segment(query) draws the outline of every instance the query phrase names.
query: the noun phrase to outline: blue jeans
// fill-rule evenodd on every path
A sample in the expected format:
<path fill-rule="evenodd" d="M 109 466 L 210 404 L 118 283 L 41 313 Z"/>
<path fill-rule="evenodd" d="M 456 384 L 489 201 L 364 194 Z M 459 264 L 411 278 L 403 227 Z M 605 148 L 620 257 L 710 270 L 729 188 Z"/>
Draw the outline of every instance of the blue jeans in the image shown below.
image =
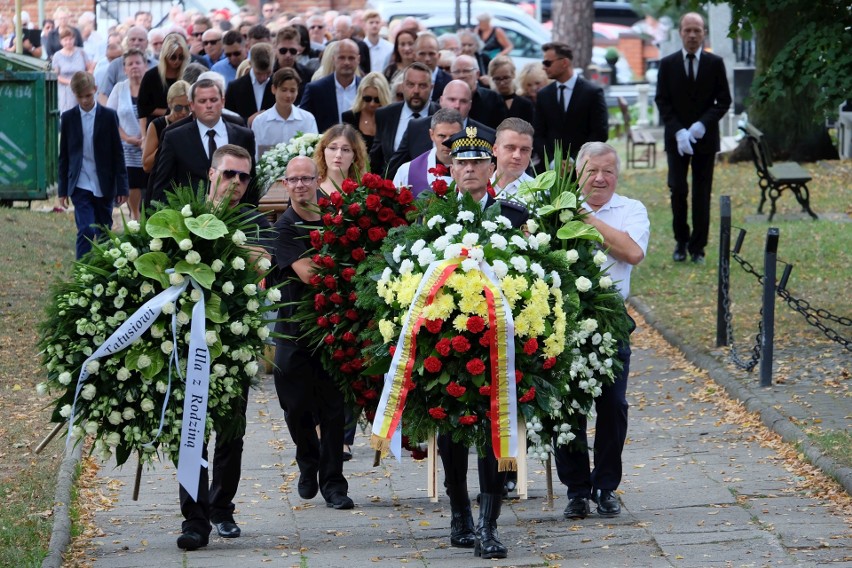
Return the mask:
<path fill-rule="evenodd" d="M 91 242 L 104 234 L 103 227 L 110 228 L 112 223 L 113 197 L 96 197 L 93 192 L 80 188 L 76 188 L 70 197 L 75 209 L 75 220 L 77 228 L 76 247 L 76 258 L 79 259 L 91 249 Z"/>

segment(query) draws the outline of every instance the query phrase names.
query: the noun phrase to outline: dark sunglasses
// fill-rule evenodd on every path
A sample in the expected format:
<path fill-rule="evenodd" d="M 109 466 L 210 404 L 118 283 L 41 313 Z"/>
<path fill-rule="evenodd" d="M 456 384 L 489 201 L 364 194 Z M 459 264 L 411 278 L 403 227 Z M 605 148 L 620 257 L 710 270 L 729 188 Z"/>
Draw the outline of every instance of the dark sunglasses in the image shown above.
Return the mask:
<path fill-rule="evenodd" d="M 197 38 L 201 38 L 202 37 L 204 32 L 194 32 L 192 35 Z"/>
<path fill-rule="evenodd" d="M 380 98 L 377 96 L 375 97 L 367 95 L 363 95 L 362 100 L 366 103 L 373 103 L 373 102 L 377 103 L 381 103 Z"/>
<path fill-rule="evenodd" d="M 235 52 L 225 52 L 225 56 L 229 58 L 234 57 L 238 57 L 242 55 L 242 53 L 241 51 L 237 51 Z"/>
<path fill-rule="evenodd" d="M 231 180 L 238 176 L 240 183 L 246 183 L 251 179 L 251 175 L 248 173 L 236 170 L 219 170 L 225 180 Z"/>
<path fill-rule="evenodd" d="M 205 46 L 214 45 L 220 42 L 222 40 L 220 39 L 216 39 L 214 40 L 207 40 L 202 42 L 203 45 Z"/>
<path fill-rule="evenodd" d="M 182 112 L 187 111 L 187 112 L 191 110 L 191 106 L 187 105 L 176 104 L 172 106 L 172 110 L 175 112 Z"/>
<path fill-rule="evenodd" d="M 296 48 L 288 48 L 282 47 L 278 49 L 278 53 L 282 55 L 289 53 L 290 55 L 294 55 L 298 54 L 299 50 Z"/>
<path fill-rule="evenodd" d="M 168 60 L 173 61 L 184 61 L 185 57 L 183 54 L 173 54 L 169 56 L 168 55 Z"/>
<path fill-rule="evenodd" d="M 549 68 L 555 62 L 566 58 L 563 57 L 552 60 L 542 60 L 542 64 L 545 68 Z"/>

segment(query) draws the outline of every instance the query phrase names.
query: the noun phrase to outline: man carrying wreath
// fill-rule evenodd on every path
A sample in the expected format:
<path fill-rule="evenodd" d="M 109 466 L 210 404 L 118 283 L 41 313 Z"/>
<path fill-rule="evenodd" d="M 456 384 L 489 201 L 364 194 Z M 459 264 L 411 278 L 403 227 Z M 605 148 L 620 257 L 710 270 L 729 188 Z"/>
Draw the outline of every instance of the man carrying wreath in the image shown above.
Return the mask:
<path fill-rule="evenodd" d="M 479 449 L 478 465 L 480 485 L 480 513 L 478 522 L 474 530 L 467 485 L 467 475 L 469 447 L 453 441 L 450 434 L 443 434 L 438 437 L 438 446 L 445 473 L 445 486 L 450 500 L 452 516 L 450 541 L 452 546 L 463 548 L 474 547 L 476 555 L 486 559 L 507 557 L 507 549 L 498 539 L 496 523 L 500 515 L 506 472 L 499 472 L 493 449 L 490 445 Z M 494 170 L 492 148 L 495 141 L 488 132 L 478 131 L 476 127 L 468 127 L 443 143 L 451 149 L 452 162 L 451 171 L 458 193 L 469 193 L 484 209 L 498 203 L 502 214 L 509 219 L 514 227 L 519 228 L 528 220 L 528 211 L 516 203 L 495 200 L 486 190 Z"/>
<path fill-rule="evenodd" d="M 180 501 L 181 511 L 185 519 L 182 524 L 182 534 L 177 540 L 178 548 L 189 551 L 204 547 L 208 544 L 212 523 L 222 538 L 238 538 L 242 531 L 233 518 L 235 507 L 233 500 L 237 492 L 241 473 L 241 460 L 243 448 L 243 436 L 227 439 L 217 436 L 214 457 L 212 461 L 212 482 L 208 483 L 209 474 L 207 468 L 201 467 L 197 501 L 181 485 L 180 489 Z M 240 204 L 251 180 L 252 157 L 246 149 L 232 144 L 225 144 L 214 151 L 208 174 L 209 186 L 207 199 L 219 205 L 226 200 L 229 207 L 234 208 L 248 207 Z M 257 229 L 253 234 L 249 234 L 243 247 L 249 251 L 251 260 L 255 261 L 260 257 L 271 258 L 270 254 L 265 250 L 263 232 L 271 229 L 270 224 L 263 215 L 258 212 L 252 220 Z M 245 417 L 248 394 L 248 384 L 243 391 L 241 413 Z M 202 448 L 202 459 L 207 459 L 207 444 Z"/>

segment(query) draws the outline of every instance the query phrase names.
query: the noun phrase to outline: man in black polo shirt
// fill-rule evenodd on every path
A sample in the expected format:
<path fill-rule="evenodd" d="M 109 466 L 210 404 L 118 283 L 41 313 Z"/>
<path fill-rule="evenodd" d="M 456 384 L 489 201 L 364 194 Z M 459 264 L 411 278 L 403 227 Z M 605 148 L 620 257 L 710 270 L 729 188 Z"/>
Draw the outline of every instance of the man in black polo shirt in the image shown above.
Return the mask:
<path fill-rule="evenodd" d="M 347 495 L 348 485 L 343 473 L 344 397 L 334 381 L 323 368 L 318 356 L 297 339 L 302 334 L 299 325 L 287 320 L 296 312 L 296 306 L 288 305 L 280 309 L 276 331 L 287 337 L 277 339 L 274 376 L 276 389 L 292 439 L 296 445 L 296 460 L 300 470 L 298 493 L 304 499 L 312 499 L 320 491 L 328 506 L 337 509 L 351 509 L 355 505 Z M 282 287 L 282 303 L 291 304 L 312 293 L 307 284 L 316 268 L 308 254 L 310 250 L 309 231 L 321 225 L 317 207 L 318 175 L 316 164 L 308 157 L 296 157 L 289 162 L 286 172 L 286 182 L 290 191 L 291 205 L 275 225 L 278 235 L 274 251 L 280 279 L 287 284 Z M 318 438 L 316 424 L 321 429 Z"/>

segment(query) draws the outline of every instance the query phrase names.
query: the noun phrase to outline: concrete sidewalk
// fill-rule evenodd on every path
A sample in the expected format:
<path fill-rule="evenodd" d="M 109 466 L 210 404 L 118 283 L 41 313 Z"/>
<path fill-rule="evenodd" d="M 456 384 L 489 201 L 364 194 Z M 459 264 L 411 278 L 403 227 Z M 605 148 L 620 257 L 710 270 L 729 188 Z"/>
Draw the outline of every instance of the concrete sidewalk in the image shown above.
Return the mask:
<path fill-rule="evenodd" d="M 241 539 L 226 540 L 213 535 L 207 548 L 185 554 L 175 546 L 181 523 L 174 470 L 171 466 L 143 473 L 140 501 L 131 501 L 135 465 L 119 470 L 103 465 L 98 476 L 98 490 L 115 503 L 112 509 L 94 514 L 100 536 L 91 541 L 86 556 L 95 567 L 248 567 L 265 566 L 350 567 L 416 565 L 441 567 L 476 566 L 852 566 L 851 512 L 814 496 L 774 450 L 762 446 L 755 422 L 743 427 L 714 402 L 719 389 L 642 321 L 635 335 L 629 398 L 631 404 L 629 438 L 624 453 L 624 477 L 620 490 L 624 511 L 616 519 L 603 519 L 594 514 L 582 521 L 565 521 L 561 514 L 568 500 L 554 473 L 556 499 L 552 508 L 547 505 L 544 465 L 530 460 L 530 499 L 505 502 L 499 525 L 501 539 L 510 549 L 506 560 L 483 561 L 474 557 L 472 551 L 448 547 L 449 503 L 445 495 L 435 504 L 426 497 L 426 462 L 384 460 L 379 467 L 372 467 L 373 453 L 360 431 L 353 449 L 354 459 L 344 465 L 356 509 L 344 512 L 326 508 L 320 496 L 305 503 L 294 490 L 298 475 L 293 448 L 269 377 L 251 394 L 243 472 L 235 516 L 243 531 Z M 477 493 L 476 465 L 472 456 L 469 483 L 472 497 Z"/>

